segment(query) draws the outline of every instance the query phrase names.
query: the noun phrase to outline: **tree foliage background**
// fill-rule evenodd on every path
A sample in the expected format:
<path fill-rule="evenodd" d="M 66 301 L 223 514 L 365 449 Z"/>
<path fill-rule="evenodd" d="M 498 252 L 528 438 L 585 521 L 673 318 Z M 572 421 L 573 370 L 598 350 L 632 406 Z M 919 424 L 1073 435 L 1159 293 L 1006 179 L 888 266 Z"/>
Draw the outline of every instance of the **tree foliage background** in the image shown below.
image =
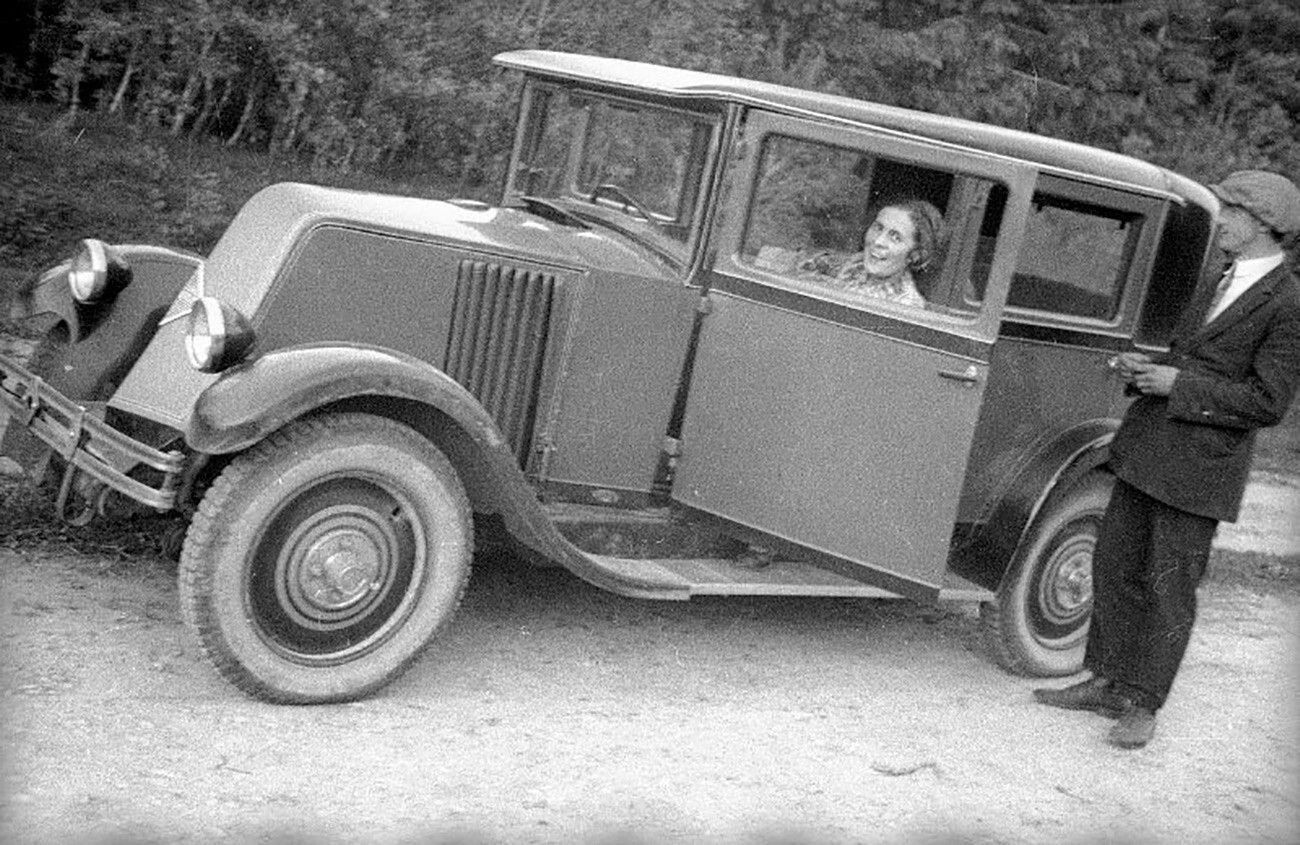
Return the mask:
<path fill-rule="evenodd" d="M 71 119 L 90 110 L 174 135 L 297 156 L 334 171 L 406 170 L 434 174 L 469 187 L 497 180 L 511 139 L 514 79 L 493 68 L 489 59 L 498 51 L 530 47 L 594 53 L 740 75 L 990 122 L 1122 151 L 1207 181 L 1241 167 L 1267 167 L 1300 176 L 1300 0 L 1135 0 L 1084 2 L 1037 0 L 332 0 L 7 0 L 11 24 L 0 33 L 0 95 L 7 99 L 57 103 Z"/>

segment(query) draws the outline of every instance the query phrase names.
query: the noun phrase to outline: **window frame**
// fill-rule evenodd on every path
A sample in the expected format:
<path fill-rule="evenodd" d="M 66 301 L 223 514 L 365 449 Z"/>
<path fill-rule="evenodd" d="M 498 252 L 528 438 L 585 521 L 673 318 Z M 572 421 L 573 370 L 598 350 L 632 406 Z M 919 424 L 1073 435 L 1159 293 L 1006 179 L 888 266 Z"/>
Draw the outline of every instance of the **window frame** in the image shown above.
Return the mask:
<path fill-rule="evenodd" d="M 1009 301 L 1010 289 L 1019 270 L 1019 261 L 1013 270 L 1004 311 L 1004 319 L 1017 322 L 1066 327 L 1118 335 L 1131 335 L 1134 329 L 1138 307 L 1145 296 L 1157 239 L 1164 227 L 1168 201 L 1159 197 L 1125 191 L 1052 173 L 1042 173 L 1033 194 L 1033 203 L 1038 204 L 1043 197 L 1050 197 L 1058 207 L 1081 206 L 1103 209 L 1134 218 L 1141 230 L 1125 244 L 1124 266 L 1116 279 L 1121 287 L 1113 315 L 1106 319 L 1015 305 Z"/>
<path fill-rule="evenodd" d="M 531 79 L 526 82 L 521 102 L 521 112 L 503 194 L 504 204 L 527 195 L 529 173 L 523 169 L 525 160 L 533 157 L 542 141 L 553 104 L 557 99 L 583 99 L 638 111 L 650 110 L 679 115 L 696 125 L 685 172 L 699 172 L 699 180 L 682 179 L 676 201 L 675 217 L 655 212 L 647 223 L 655 227 L 685 233 L 683 238 L 669 237 L 677 243 L 685 255 L 693 255 L 701 241 L 707 216 L 707 201 L 726 129 L 726 108 L 693 108 L 686 102 L 667 102 L 657 98 L 631 96 L 625 92 Z M 580 188 L 581 168 L 592 137 L 591 110 L 581 107 L 570 137 L 558 196 L 549 199 L 613 213 L 622 206 L 605 198 L 591 203 Z M 699 139 L 698 129 L 706 128 L 708 137 Z"/>
<path fill-rule="evenodd" d="M 712 270 L 722 277 L 737 279 L 741 288 L 754 286 L 771 291 L 779 301 L 812 303 L 810 310 L 828 314 L 851 311 L 929 325 L 943 331 L 986 340 L 996 336 L 1010 273 L 1024 228 L 1037 171 L 1029 162 L 940 142 L 897 131 L 828 118 L 790 115 L 754 108 L 746 113 L 726 184 L 731 206 L 722 223 Z M 741 255 L 759 185 L 763 142 L 770 135 L 847 149 L 877 159 L 885 159 L 905 165 L 1001 183 L 1007 188 L 1007 200 L 999 227 L 986 295 L 979 307 L 972 311 L 932 307 L 920 308 L 888 301 L 838 295 L 832 289 L 758 267 Z M 949 259 L 939 278 L 939 286 L 951 285 L 952 274 L 964 272 L 953 259 L 969 263 L 973 255 L 949 242 Z M 944 215 L 953 238 L 968 227 L 970 210 L 948 208 Z"/>

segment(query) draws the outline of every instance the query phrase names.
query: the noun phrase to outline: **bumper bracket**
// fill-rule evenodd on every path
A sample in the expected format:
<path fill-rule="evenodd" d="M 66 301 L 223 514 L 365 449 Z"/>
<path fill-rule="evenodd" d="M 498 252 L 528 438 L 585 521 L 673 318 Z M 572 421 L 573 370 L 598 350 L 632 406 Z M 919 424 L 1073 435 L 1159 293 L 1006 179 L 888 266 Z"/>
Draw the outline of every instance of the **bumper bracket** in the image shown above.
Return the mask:
<path fill-rule="evenodd" d="M 10 425 L 21 425 L 51 448 L 67 462 L 69 474 L 76 469 L 103 485 L 147 506 L 163 511 L 174 507 L 185 455 L 178 450 L 162 451 L 135 440 L 112 427 L 87 407 L 69 399 L 38 376 L 12 360 L 0 354 L 0 409 L 10 415 Z M 162 474 L 162 482 L 154 486 L 127 475 L 141 464 Z"/>

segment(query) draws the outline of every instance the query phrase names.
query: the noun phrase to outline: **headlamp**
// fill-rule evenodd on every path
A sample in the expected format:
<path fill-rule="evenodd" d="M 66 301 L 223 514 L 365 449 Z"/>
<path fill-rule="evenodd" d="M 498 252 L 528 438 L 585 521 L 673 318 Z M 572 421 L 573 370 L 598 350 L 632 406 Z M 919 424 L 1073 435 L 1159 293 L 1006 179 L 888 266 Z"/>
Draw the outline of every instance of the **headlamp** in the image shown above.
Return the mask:
<path fill-rule="evenodd" d="M 116 293 L 127 286 L 132 278 L 129 265 L 104 242 L 94 239 L 83 239 L 70 263 L 67 274 L 69 288 L 75 300 L 83 304 L 89 304 Z"/>
<path fill-rule="evenodd" d="M 239 362 L 252 346 L 255 336 L 246 318 L 236 309 L 211 296 L 204 296 L 196 299 L 190 311 L 189 326 L 185 341 L 186 353 L 191 366 L 200 371 L 209 373 L 219 372 Z"/>

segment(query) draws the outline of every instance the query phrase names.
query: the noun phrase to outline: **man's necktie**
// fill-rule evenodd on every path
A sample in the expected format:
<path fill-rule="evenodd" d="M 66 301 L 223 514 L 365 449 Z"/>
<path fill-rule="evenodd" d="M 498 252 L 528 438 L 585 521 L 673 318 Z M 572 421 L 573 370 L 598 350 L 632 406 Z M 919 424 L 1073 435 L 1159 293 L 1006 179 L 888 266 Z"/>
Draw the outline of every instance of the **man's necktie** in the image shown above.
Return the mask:
<path fill-rule="evenodd" d="M 1205 321 L 1207 324 L 1214 319 L 1217 315 L 1226 293 L 1233 279 L 1235 272 L 1235 262 L 1230 264 L 1217 286 L 1206 314 Z"/>

